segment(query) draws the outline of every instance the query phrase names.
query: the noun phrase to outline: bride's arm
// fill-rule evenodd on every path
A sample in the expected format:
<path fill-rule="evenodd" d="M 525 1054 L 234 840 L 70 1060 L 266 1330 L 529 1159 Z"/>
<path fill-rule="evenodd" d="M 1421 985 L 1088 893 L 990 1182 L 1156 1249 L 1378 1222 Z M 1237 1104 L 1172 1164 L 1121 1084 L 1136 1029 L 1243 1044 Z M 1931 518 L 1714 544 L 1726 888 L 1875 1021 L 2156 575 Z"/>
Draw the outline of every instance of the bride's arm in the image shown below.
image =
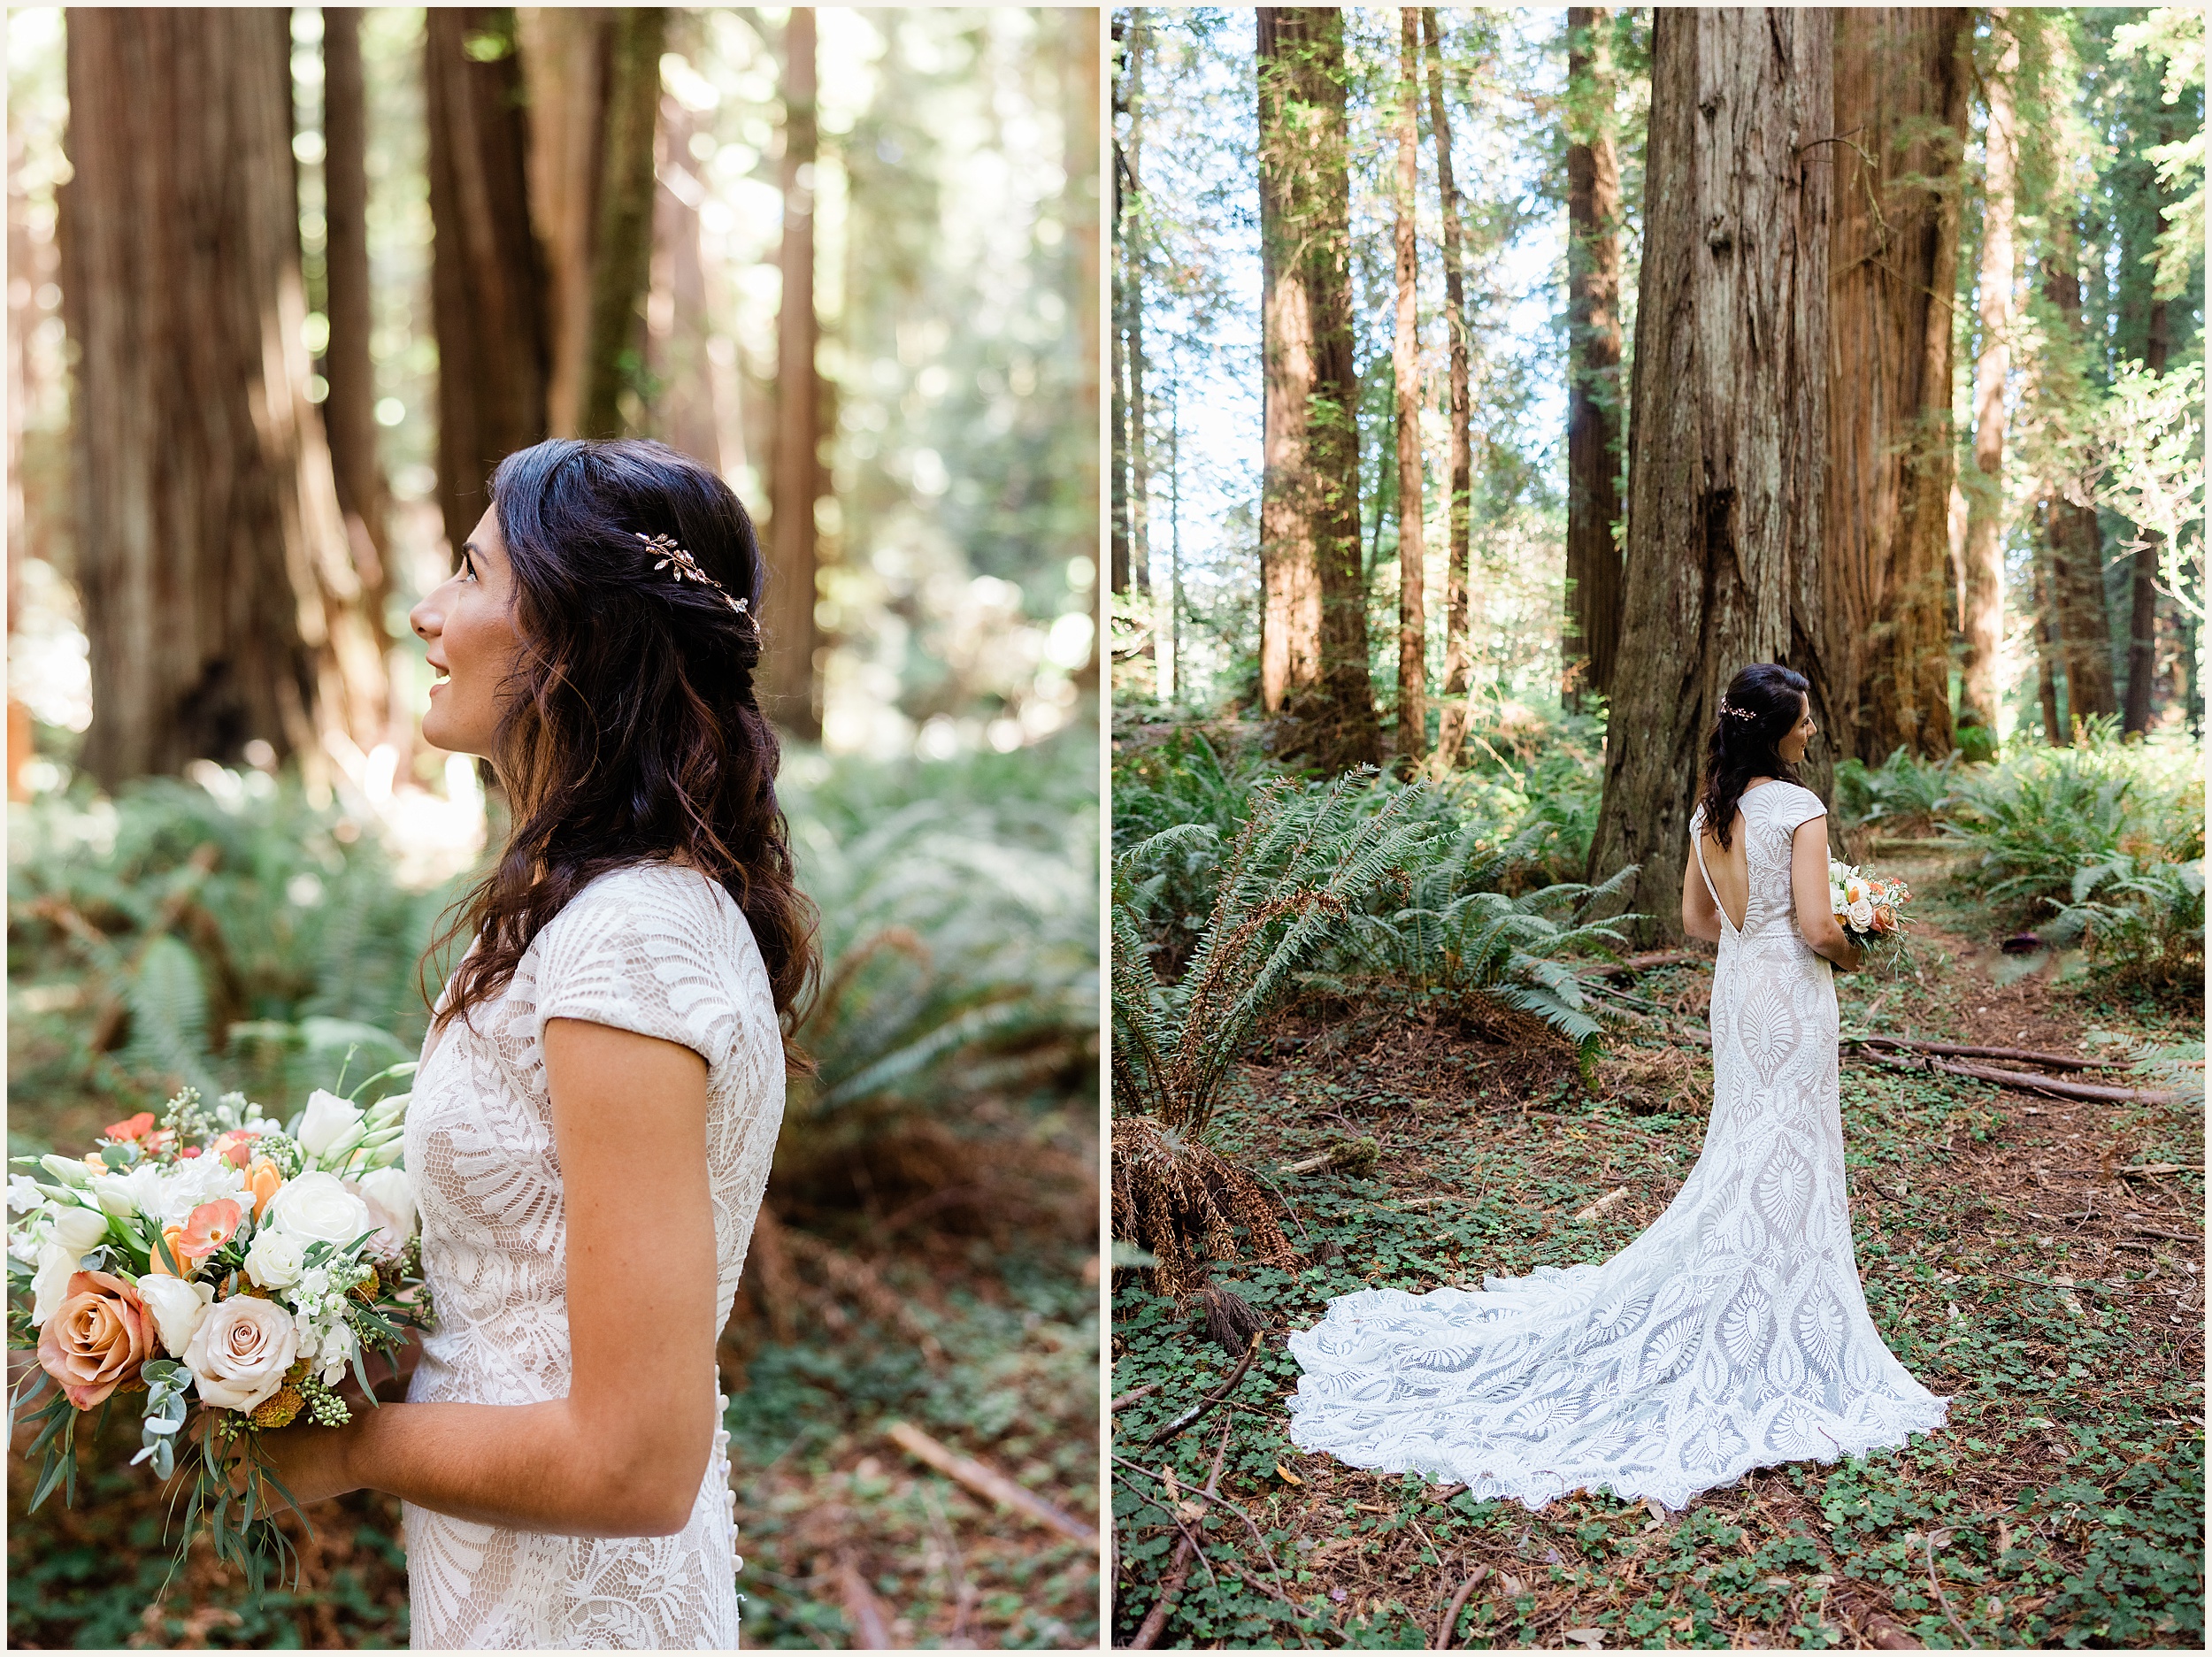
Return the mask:
<path fill-rule="evenodd" d="M 1722 929 L 1720 915 L 1698 867 L 1694 841 L 1690 856 L 1686 862 L 1681 907 L 1682 925 L 1686 935 L 1717 945 L 1721 941 Z"/>
<path fill-rule="evenodd" d="M 1864 955 L 1836 922 L 1829 905 L 1828 849 L 1825 817 L 1816 817 L 1799 825 L 1792 837 L 1791 876 L 1793 907 L 1799 931 L 1809 947 L 1840 970 L 1854 972 L 1863 963 Z"/>
<path fill-rule="evenodd" d="M 572 1369 L 568 1398 L 542 1404 L 402 1403 L 360 1409 L 346 1429 L 301 1427 L 265 1436 L 280 1477 L 303 1504 L 365 1485 L 454 1516 L 526 1530 L 586 1536 L 626 1537 L 674 1533 L 687 1522 L 706 1468 L 715 1424 L 716 1255 L 705 1146 L 706 1062 L 687 1047 L 603 1025 L 554 1017 L 541 1035 L 566 1212 L 566 1287 Z"/>

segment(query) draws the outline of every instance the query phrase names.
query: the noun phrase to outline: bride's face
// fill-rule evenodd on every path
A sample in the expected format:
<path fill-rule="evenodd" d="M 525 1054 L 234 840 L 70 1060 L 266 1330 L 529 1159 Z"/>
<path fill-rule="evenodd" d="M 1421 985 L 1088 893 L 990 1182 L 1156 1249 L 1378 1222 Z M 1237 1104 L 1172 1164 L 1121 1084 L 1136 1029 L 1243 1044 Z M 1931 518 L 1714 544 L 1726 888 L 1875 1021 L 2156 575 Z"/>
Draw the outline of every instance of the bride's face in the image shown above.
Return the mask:
<path fill-rule="evenodd" d="M 1802 760 L 1810 740 L 1818 730 L 1810 714 L 1809 699 L 1801 696 L 1802 709 L 1799 721 L 1778 743 L 1778 751 L 1785 761 L 1793 765 Z"/>
<path fill-rule="evenodd" d="M 488 509 L 462 549 L 456 572 L 411 611 L 411 626 L 427 643 L 427 660 L 441 677 L 433 684 L 421 732 L 426 741 L 445 750 L 490 758 L 500 713 L 499 694 L 512 667 L 520 642 L 511 620 L 514 581 L 494 510 Z"/>

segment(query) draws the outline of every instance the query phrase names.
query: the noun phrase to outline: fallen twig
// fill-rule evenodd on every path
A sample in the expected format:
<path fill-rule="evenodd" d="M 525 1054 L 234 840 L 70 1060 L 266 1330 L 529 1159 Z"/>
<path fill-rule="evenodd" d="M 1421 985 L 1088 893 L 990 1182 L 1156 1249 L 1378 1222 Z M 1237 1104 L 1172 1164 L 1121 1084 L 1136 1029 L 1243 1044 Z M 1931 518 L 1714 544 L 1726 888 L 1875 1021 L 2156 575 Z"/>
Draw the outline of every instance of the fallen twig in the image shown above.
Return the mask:
<path fill-rule="evenodd" d="M 1949 1532 L 1924 1533 L 1922 1539 L 1925 1552 L 1928 1576 L 1937 1599 L 1951 1625 L 1960 1637 L 1962 1649 L 1972 1649 L 1976 1643 L 1955 1614 L 1940 1583 L 1935 1567 L 1933 1556 L 1937 1537 L 1941 1534 L 1947 1542 Z"/>
<path fill-rule="evenodd" d="M 1885 1067 L 1907 1071 L 1937 1072 L 1990 1082 L 2006 1087 L 2061 1098 L 2109 1102 L 2172 1103 L 2179 1097 L 2170 1091 L 2127 1088 L 2065 1080 L 2031 1073 L 2000 1070 L 1986 1066 L 1947 1062 L 1932 1055 L 1912 1060 L 1873 1048 L 1858 1055 Z"/>
<path fill-rule="evenodd" d="M 1203 1555 L 1189 1532 L 1183 1530 L 1179 1518 L 1178 1529 L 1183 1533 L 1159 1598 L 1130 1643 L 1130 1649 L 1150 1649 L 1163 1633 L 1174 1604 L 1187 1583 L 1192 1561 Z M 1203 1492 L 1210 1498 L 1216 1490 L 1233 1429 L 1233 1421 L 1225 1421 L 1224 1431 Z"/>
<path fill-rule="evenodd" d="M 1160 1390 L 1164 1383 L 1155 1382 L 1141 1385 L 1113 1398 L 1110 1405 L 1110 1413 L 1118 1413 L 1124 1408 Z"/>
<path fill-rule="evenodd" d="M 1578 970 L 1578 976 L 1587 978 L 1608 978 L 1632 976 L 1642 971 L 1679 965 L 1714 965 L 1717 957 L 1690 950 L 1663 950 L 1626 956 L 1621 961 Z"/>
<path fill-rule="evenodd" d="M 1625 1200 L 1629 1194 L 1629 1187 L 1623 1185 L 1577 1212 L 1572 1217 L 1575 1223 L 1581 1224 L 1593 1221 Z"/>
<path fill-rule="evenodd" d="M 1006 1476 L 972 1458 L 961 1455 L 910 1423 L 896 1421 L 885 1429 L 887 1436 L 909 1454 L 1005 1508 L 1010 1508 L 1094 1549 L 1099 1546 L 1099 1532 L 1041 1498 Z"/>
<path fill-rule="evenodd" d="M 1263 1342 L 1264 1331 L 1256 1331 L 1249 1339 L 1244 1353 L 1226 1380 L 1217 1388 L 1185 1413 L 1157 1428 L 1145 1442 L 1144 1448 L 1149 1450 L 1166 1438 L 1175 1436 L 1195 1423 L 1232 1393 L 1248 1372 Z"/>
<path fill-rule="evenodd" d="M 2091 1060 L 2030 1049 L 1978 1046 L 1877 1035 L 1855 1036 L 1844 1037 L 1846 1044 L 1900 1048 L 1943 1055 L 2001 1059 L 2043 1065 L 2048 1068 L 2068 1070 L 2126 1070 L 2131 1067 L 2127 1063 Z"/>
<path fill-rule="evenodd" d="M 848 1553 L 840 1555 L 838 1573 L 844 1608 L 855 1638 L 855 1648 L 864 1650 L 900 1649 L 893 1644 L 879 1603 L 855 1564 L 851 1554 Z"/>
<path fill-rule="evenodd" d="M 1210 1504 L 1225 1508 L 1235 1516 L 1250 1534 L 1278 1583 L 1268 1590 L 1292 1612 L 1294 1631 L 1297 1634 L 1302 1647 L 1311 1648 L 1297 1619 L 1304 1615 L 1280 1585 L 1284 1574 L 1259 1528 L 1240 1506 L 1226 1499 L 1202 1492 L 1194 1492 Z M 1164 1487 L 1165 1481 L 1150 1469 L 1119 1454 L 1110 1454 L 1112 1463 Z"/>

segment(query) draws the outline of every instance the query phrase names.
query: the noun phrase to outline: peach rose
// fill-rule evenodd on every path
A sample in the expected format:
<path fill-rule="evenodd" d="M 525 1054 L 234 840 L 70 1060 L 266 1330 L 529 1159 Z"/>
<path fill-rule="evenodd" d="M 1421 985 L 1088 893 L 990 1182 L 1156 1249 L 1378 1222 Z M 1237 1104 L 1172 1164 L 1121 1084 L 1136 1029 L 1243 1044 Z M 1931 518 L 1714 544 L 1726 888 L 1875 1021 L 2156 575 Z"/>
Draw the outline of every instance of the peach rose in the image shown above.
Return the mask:
<path fill-rule="evenodd" d="M 142 1366 L 153 1352 L 153 1327 L 142 1301 L 132 1287 L 109 1273 L 80 1271 L 72 1277 L 66 1298 L 42 1327 L 38 1347 L 39 1361 L 76 1409 L 86 1410 L 103 1403 L 115 1389 L 136 1380 Z"/>
<path fill-rule="evenodd" d="M 247 1189 L 254 1197 L 254 1210 L 257 1221 L 262 1217 L 270 1201 L 282 1186 L 283 1178 L 275 1163 L 267 1157 L 259 1157 L 253 1162 L 247 1178 Z"/>
<path fill-rule="evenodd" d="M 243 1294 L 213 1304 L 189 1340 L 182 1360 L 196 1378 L 197 1396 L 205 1403 L 250 1414 L 279 1391 L 296 1354 L 297 1330 L 292 1315 L 271 1300 Z"/>

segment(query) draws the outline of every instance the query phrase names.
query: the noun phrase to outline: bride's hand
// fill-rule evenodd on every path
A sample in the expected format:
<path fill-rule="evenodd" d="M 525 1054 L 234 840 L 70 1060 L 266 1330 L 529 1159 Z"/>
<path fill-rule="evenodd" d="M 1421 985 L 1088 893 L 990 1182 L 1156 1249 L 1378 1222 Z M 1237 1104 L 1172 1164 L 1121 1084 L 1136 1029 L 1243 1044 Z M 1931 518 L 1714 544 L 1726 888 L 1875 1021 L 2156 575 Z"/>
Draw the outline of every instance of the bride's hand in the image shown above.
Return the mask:
<path fill-rule="evenodd" d="M 349 1470 L 347 1453 L 356 1426 L 324 1427 L 303 1419 L 286 1428 L 263 1431 L 253 1436 L 263 1469 L 272 1474 L 299 1507 L 348 1492 L 359 1485 Z M 243 1493 L 249 1475 L 246 1445 L 235 1442 L 227 1447 L 233 1459 L 231 1485 L 234 1492 Z M 216 1424 L 213 1407 L 202 1406 L 190 1430 L 195 1441 L 204 1439 Z M 264 1488 L 268 1503 L 281 1503 L 284 1496 L 273 1488 Z"/>

